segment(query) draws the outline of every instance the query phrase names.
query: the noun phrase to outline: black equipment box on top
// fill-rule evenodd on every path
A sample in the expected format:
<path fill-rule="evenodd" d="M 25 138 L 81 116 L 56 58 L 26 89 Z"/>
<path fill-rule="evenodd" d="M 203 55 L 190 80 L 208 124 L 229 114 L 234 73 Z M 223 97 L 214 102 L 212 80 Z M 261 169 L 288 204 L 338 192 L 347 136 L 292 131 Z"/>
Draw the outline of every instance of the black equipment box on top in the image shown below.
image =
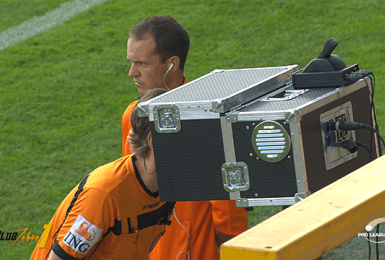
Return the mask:
<path fill-rule="evenodd" d="M 347 85 L 352 82 L 345 79 L 344 76 L 358 70 L 358 65 L 357 64 L 348 66 L 343 69 L 338 71 L 322 72 L 313 72 L 307 73 L 302 69 L 294 73 L 292 77 L 293 79 L 293 85 L 294 89 L 299 89 L 327 87 L 338 87 Z"/>
<path fill-rule="evenodd" d="M 342 147 L 342 142 L 348 140 L 358 141 L 374 149 L 378 155 L 378 140 L 370 131 L 360 130 L 347 132 L 330 130 L 330 121 L 353 121 L 375 125 L 371 93 L 371 81 L 367 78 L 339 88 L 317 88 L 294 90 L 291 81 L 292 73 L 298 69 L 297 65 L 284 67 L 231 70 L 217 70 L 185 85 L 138 105 L 140 116 L 150 117 L 160 197 L 161 201 L 236 200 L 237 207 L 248 207 L 268 205 L 291 205 L 369 162 L 371 156 L 363 149 L 351 154 Z"/>

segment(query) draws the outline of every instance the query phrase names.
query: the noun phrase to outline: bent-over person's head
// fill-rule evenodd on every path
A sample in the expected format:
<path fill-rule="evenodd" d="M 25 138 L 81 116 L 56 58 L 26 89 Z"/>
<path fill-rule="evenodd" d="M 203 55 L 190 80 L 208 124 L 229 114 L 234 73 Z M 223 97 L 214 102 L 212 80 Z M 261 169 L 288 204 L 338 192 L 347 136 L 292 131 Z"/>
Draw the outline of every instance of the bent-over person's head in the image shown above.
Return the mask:
<path fill-rule="evenodd" d="M 150 132 L 150 122 L 148 117 L 139 117 L 138 109 L 136 105 L 132 112 L 130 120 L 131 122 L 132 128 L 130 132 L 129 141 L 133 152 L 138 156 L 146 156 L 149 150 L 148 139 Z M 156 88 L 148 91 L 138 100 L 138 104 L 145 101 L 149 100 L 164 93 L 169 90 Z"/>

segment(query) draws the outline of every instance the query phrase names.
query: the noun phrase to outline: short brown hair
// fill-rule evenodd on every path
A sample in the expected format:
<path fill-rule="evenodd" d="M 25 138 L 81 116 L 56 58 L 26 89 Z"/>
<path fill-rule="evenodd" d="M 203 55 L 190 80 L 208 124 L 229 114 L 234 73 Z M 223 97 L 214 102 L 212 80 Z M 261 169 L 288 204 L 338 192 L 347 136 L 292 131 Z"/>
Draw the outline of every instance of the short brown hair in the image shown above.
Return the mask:
<path fill-rule="evenodd" d="M 131 121 L 132 131 L 129 136 L 129 141 L 131 146 L 136 146 L 136 155 L 141 156 L 147 154 L 149 150 L 148 146 L 147 137 L 150 132 L 150 123 L 148 117 L 139 117 L 138 110 L 137 106 L 135 106 L 131 114 L 130 123 Z M 168 91 L 167 89 L 156 88 L 147 91 L 142 95 L 138 101 L 138 104 L 145 101 L 149 100 L 164 93 Z"/>
<path fill-rule="evenodd" d="M 180 59 L 180 64 L 179 66 L 183 72 L 189 49 L 190 43 L 189 37 L 187 32 L 181 24 L 174 18 L 168 15 L 159 15 L 150 17 L 143 20 L 137 24 L 130 30 L 129 37 L 131 37 L 138 41 L 142 40 L 148 35 L 152 35 L 156 46 L 154 51 L 161 56 L 161 62 L 165 63 L 167 59 L 173 56 L 178 56 Z"/>

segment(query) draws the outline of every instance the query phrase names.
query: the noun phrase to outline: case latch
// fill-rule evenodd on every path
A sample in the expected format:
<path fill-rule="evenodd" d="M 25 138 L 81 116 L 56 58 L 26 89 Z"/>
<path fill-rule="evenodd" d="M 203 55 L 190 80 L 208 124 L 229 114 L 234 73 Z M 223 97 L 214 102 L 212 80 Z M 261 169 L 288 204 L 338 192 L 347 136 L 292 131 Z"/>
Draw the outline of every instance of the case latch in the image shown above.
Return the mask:
<path fill-rule="evenodd" d="M 180 114 L 178 106 L 177 106 L 173 104 L 171 105 L 158 105 L 154 106 L 153 110 L 154 118 L 154 122 L 155 128 L 158 133 L 176 133 L 180 131 L 181 129 Z"/>
<path fill-rule="evenodd" d="M 249 173 L 248 168 L 246 163 L 242 162 L 234 162 L 232 163 L 226 163 L 222 165 L 222 176 L 224 188 L 227 192 L 246 191 L 248 190 L 250 186 Z"/>

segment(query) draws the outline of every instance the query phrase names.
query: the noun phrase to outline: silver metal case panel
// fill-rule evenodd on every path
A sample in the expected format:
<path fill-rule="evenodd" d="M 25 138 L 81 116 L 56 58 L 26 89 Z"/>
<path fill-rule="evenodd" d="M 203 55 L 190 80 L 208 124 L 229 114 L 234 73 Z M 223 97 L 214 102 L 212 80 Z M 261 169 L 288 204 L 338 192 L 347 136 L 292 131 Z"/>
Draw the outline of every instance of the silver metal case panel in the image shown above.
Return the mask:
<path fill-rule="evenodd" d="M 287 66 L 262 68 L 215 70 L 208 74 L 150 100 L 140 104 L 141 116 L 148 116 L 153 120 L 152 112 L 155 105 L 175 105 L 179 107 L 181 120 L 212 118 L 219 118 L 218 114 L 226 112 L 285 85 L 291 78 L 292 73 L 298 70 L 298 65 L 291 65 Z"/>

